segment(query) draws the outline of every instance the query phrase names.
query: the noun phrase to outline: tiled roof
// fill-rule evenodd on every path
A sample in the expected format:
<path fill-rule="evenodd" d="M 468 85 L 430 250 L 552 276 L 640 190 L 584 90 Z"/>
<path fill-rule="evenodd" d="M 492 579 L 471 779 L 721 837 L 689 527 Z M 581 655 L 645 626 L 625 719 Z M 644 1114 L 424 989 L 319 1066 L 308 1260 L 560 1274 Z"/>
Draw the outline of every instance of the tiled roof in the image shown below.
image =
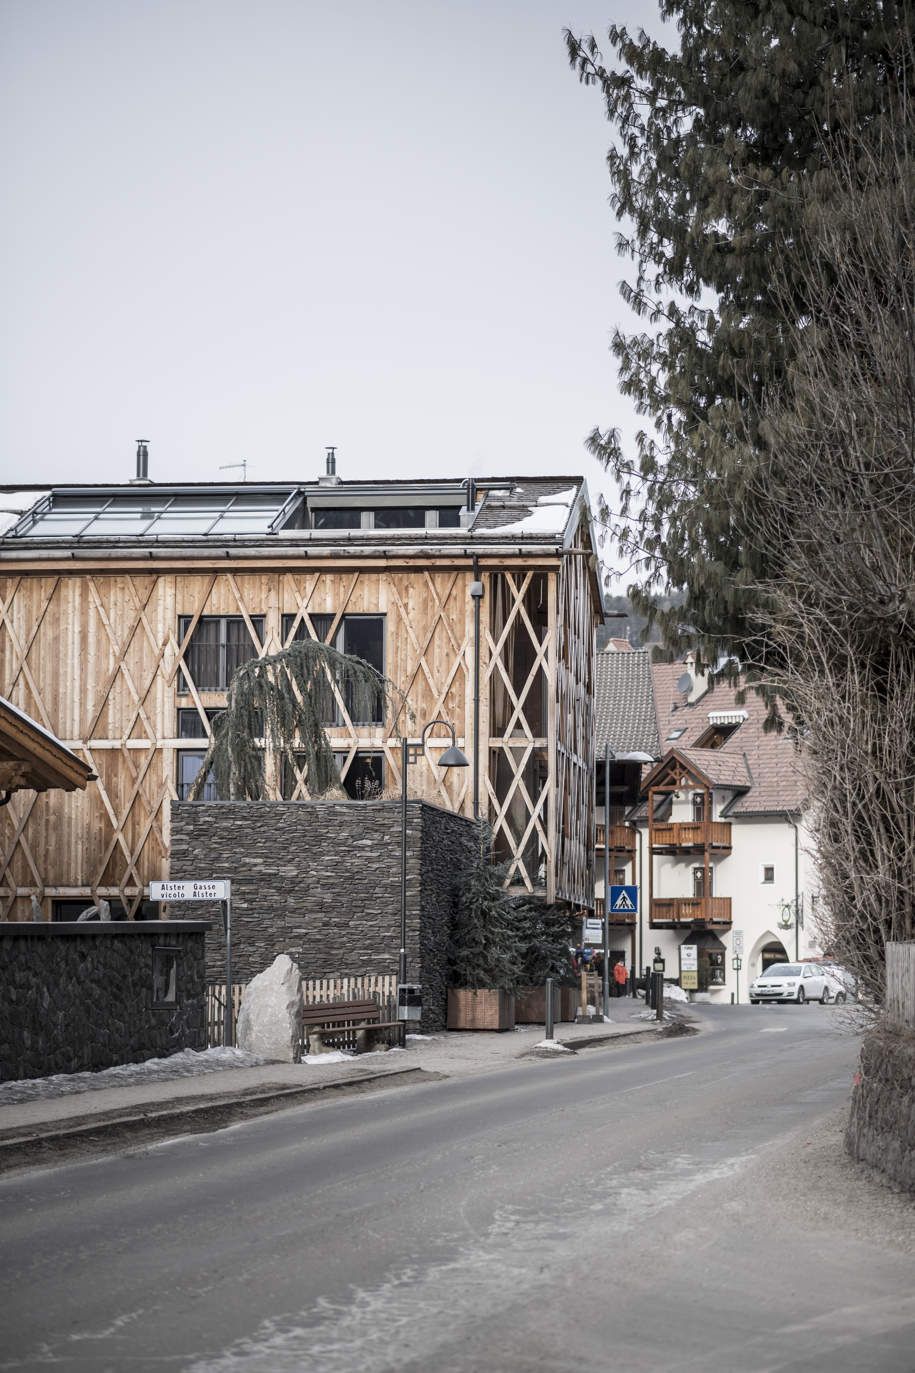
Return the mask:
<path fill-rule="evenodd" d="M 676 688 L 686 668 L 683 663 L 652 664 L 651 670 L 661 751 L 678 750 L 692 763 L 703 767 L 710 779 L 720 786 L 749 787 L 728 806 L 729 816 L 765 815 L 799 811 L 804 799 L 804 785 L 794 744 L 785 734 L 764 731 L 766 708 L 761 698 L 751 689 L 746 689 L 743 701 L 737 699 L 741 687 L 719 682 L 689 703 L 685 694 Z M 747 719 L 716 749 L 695 749 L 695 742 L 709 727 L 709 716 L 731 711 L 746 712 Z"/>
<path fill-rule="evenodd" d="M 682 757 L 706 776 L 713 785 L 722 787 L 749 788 L 752 784 L 746 761 L 742 754 L 728 754 L 724 748 L 715 749 L 678 749 Z"/>
<path fill-rule="evenodd" d="M 594 695 L 596 743 L 599 757 L 608 745 L 614 753 L 645 752 L 656 758 L 659 751 L 658 736 L 652 692 L 651 667 L 648 650 L 634 650 L 627 652 L 599 653 L 595 659 L 595 684 Z"/>

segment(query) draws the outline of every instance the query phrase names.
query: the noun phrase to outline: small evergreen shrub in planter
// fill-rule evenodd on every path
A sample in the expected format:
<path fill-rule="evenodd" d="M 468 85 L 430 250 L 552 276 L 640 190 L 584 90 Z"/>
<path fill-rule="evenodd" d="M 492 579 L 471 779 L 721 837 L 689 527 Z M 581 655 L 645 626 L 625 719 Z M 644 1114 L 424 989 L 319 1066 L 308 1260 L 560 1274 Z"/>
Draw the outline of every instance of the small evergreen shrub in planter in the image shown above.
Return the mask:
<path fill-rule="evenodd" d="M 491 838 L 487 826 L 481 822 L 475 860 L 469 870 L 460 893 L 452 925 L 449 957 L 448 1029 L 508 1030 L 514 1026 L 514 993 L 519 976 L 516 906 L 504 886 L 506 866 L 491 864 Z"/>
<path fill-rule="evenodd" d="M 453 921 L 449 954 L 448 1028 L 508 1030 L 515 1023 L 514 997 L 524 989 L 532 990 L 535 1002 L 539 997 L 539 1011 L 533 1016 L 539 1024 L 545 1020 L 545 980 L 552 976 L 558 983 L 573 976 L 570 948 L 574 935 L 572 917 L 566 908 L 511 896 L 504 887 L 508 865 L 494 865 L 491 860 L 491 837 L 487 827 L 481 823 L 476 860 L 467 874 Z M 525 1001 L 525 1016 L 532 1015 L 534 1001 Z"/>

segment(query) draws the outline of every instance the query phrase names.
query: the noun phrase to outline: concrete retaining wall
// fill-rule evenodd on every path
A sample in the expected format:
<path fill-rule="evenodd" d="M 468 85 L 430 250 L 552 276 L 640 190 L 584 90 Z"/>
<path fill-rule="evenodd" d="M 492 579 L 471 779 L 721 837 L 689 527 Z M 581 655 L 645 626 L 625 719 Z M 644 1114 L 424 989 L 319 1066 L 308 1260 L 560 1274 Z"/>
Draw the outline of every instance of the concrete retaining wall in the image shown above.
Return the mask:
<path fill-rule="evenodd" d="M 868 1035 L 863 1042 L 858 1076 L 853 1090 L 849 1120 L 846 1132 L 846 1149 L 855 1160 L 872 1166 L 900 1187 L 915 1192 L 915 1032 L 901 1029 L 884 1028 Z"/>
<path fill-rule="evenodd" d="M 205 923 L 194 921 L 167 922 L 0 923 L 0 1081 L 95 1070 L 166 1055 L 188 1048 L 205 1049 Z M 154 1004 L 153 961 L 156 947 L 177 951 L 175 1002 Z"/>
<path fill-rule="evenodd" d="M 268 966 L 279 952 L 294 958 L 305 978 L 396 974 L 400 942 L 401 808 L 399 801 L 306 801 L 300 802 L 171 803 L 171 879 L 229 878 L 232 882 L 233 981 L 244 982 Z M 423 1028 L 442 1028 L 446 1017 L 446 943 L 455 896 L 474 848 L 474 822 L 422 801 L 407 802 L 407 943 L 409 980 L 423 985 Z M 193 909 L 214 922 L 214 938 L 208 941 L 207 975 L 214 981 L 225 977 L 219 906 Z"/>

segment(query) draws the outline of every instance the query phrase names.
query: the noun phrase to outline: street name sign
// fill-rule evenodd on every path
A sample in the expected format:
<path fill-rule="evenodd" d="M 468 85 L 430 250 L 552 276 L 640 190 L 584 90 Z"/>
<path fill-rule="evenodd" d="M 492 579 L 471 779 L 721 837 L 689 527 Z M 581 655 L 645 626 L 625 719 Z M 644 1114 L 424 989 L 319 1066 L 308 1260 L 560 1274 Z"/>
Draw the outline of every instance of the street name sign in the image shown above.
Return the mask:
<path fill-rule="evenodd" d="M 610 890 L 610 915 L 622 915 L 626 916 L 638 914 L 638 885 L 611 885 Z"/>
<path fill-rule="evenodd" d="M 230 899 L 230 880 L 204 880 L 202 881 L 171 881 L 149 882 L 150 901 L 177 902 L 225 901 Z"/>

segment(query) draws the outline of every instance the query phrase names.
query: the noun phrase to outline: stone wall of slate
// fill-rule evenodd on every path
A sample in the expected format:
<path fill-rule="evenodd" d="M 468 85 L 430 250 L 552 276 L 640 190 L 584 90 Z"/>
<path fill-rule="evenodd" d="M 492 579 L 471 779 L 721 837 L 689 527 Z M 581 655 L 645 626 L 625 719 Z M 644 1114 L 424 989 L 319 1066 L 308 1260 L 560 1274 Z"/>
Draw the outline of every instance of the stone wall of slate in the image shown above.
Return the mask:
<path fill-rule="evenodd" d="M 871 1031 L 863 1040 L 858 1071 L 853 1089 L 845 1140 L 846 1148 L 852 1158 L 873 1168 L 884 1175 L 895 1186 L 915 1193 L 915 1031 L 892 1026 Z"/>
<path fill-rule="evenodd" d="M 401 810 L 400 801 L 303 801 L 295 802 L 172 802 L 171 809 L 170 879 L 230 878 L 232 882 L 232 982 L 245 982 L 268 966 L 279 953 L 287 953 L 298 965 L 304 978 L 397 974 L 400 941 L 401 851 Z M 424 1013 L 422 1029 L 445 1026 L 445 966 L 448 929 L 454 898 L 474 842 L 474 822 L 419 800 L 407 804 L 407 933 L 408 979 L 423 986 Z M 195 906 L 193 911 L 214 922 L 214 937 L 207 943 L 207 973 L 211 980 L 224 981 L 225 961 L 219 906 Z"/>
<path fill-rule="evenodd" d="M 206 1046 L 205 924 L 198 921 L 152 922 L 0 923 L 0 1081 L 96 1070 Z M 175 1003 L 153 1005 L 153 951 L 157 946 L 178 950 Z"/>

